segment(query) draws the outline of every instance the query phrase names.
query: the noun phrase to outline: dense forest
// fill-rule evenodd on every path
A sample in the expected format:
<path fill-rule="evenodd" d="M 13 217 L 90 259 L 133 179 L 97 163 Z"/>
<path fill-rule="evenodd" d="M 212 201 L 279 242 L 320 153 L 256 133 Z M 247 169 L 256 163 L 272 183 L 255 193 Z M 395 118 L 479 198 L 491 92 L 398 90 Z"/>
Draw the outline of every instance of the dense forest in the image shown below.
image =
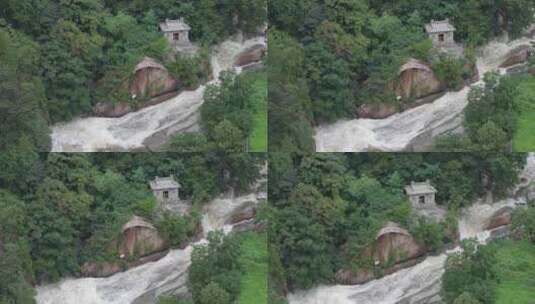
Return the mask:
<path fill-rule="evenodd" d="M 486 193 L 493 193 L 496 198 L 504 196 L 510 188 L 518 182 L 518 174 L 525 163 L 525 155 L 484 153 L 475 154 L 457 153 L 401 154 L 388 153 L 350 154 L 270 154 L 269 196 L 271 208 L 269 217 L 270 225 L 270 268 L 271 297 L 274 303 L 284 303 L 285 291 L 290 290 L 307 289 L 319 284 L 334 283 L 337 270 L 345 268 L 356 269 L 373 269 L 378 267 L 361 253 L 374 239 L 379 229 L 389 222 L 397 223 L 408 231 L 431 252 L 441 252 L 446 244 L 457 241 L 457 220 L 460 208 L 469 206 Z M 411 182 L 429 180 L 437 188 L 436 201 L 446 213 L 441 222 L 430 220 L 412 212 L 411 206 L 403 188 Z"/>
<path fill-rule="evenodd" d="M 108 244 L 117 236 L 123 224 L 134 214 L 151 220 L 172 246 L 179 246 L 196 234 L 202 205 L 218 194 L 231 188 L 239 192 L 246 191 L 258 179 L 260 166 L 265 162 L 262 155 L 250 154 L 218 154 L 214 153 L 196 154 L 110 154 L 106 153 L 88 154 L 19 154 L 17 159 L 2 153 L 0 157 L 0 166 L 4 169 L 0 174 L 0 261 L 2 265 L 0 279 L 0 303 L 34 303 L 32 285 L 56 281 L 63 277 L 79 275 L 82 264 L 87 261 L 113 261 L 119 257 L 108 249 Z M 157 212 L 156 202 L 147 183 L 156 176 L 170 176 L 174 176 L 182 184 L 181 199 L 191 200 L 193 207 L 189 215 L 179 215 Z"/>
<path fill-rule="evenodd" d="M 535 3 L 529 0 L 509 1 L 462 0 L 434 1 L 413 0 L 393 1 L 310 0 L 295 2 L 271 0 L 269 13 L 270 33 L 268 73 L 269 81 L 270 145 L 272 151 L 314 151 L 313 127 L 323 123 L 331 123 L 339 119 L 356 117 L 357 109 L 364 104 L 387 104 L 403 108 L 414 100 L 398 100 L 390 86 L 401 66 L 410 58 L 415 58 L 429 65 L 448 89 L 457 89 L 472 78 L 475 60 L 474 49 L 506 31 L 511 38 L 519 36 L 525 28 L 533 22 Z M 455 26 L 455 40 L 465 46 L 463 57 L 458 58 L 437 54 L 424 31 L 424 25 L 433 20 L 443 20 L 449 18 Z M 510 137 L 512 128 L 488 124 L 481 133 Z"/>
<path fill-rule="evenodd" d="M 8 145 L 28 149 L 47 151 L 50 145 L 47 125 L 55 122 L 68 120 L 90 111 L 97 102 L 115 102 L 125 96 L 119 85 L 130 73 L 134 65 L 145 55 L 168 63 L 169 72 L 184 78 L 183 86 L 195 87 L 203 78 L 207 78 L 206 67 L 206 55 L 210 46 L 239 31 L 254 32 L 265 23 L 266 3 L 262 0 L 235 0 L 222 2 L 213 0 L 189 1 L 160 0 L 156 1 L 123 1 L 89 0 L 62 1 L 56 0 L 24 0 L 20 1 L 4 0 L 0 4 L 0 127 L 2 131 L 0 149 L 4 150 Z M 194 58 L 183 58 L 179 56 L 170 61 L 166 59 L 170 47 L 158 28 L 160 20 L 182 17 L 192 26 L 191 39 L 201 46 L 200 56 Z"/>

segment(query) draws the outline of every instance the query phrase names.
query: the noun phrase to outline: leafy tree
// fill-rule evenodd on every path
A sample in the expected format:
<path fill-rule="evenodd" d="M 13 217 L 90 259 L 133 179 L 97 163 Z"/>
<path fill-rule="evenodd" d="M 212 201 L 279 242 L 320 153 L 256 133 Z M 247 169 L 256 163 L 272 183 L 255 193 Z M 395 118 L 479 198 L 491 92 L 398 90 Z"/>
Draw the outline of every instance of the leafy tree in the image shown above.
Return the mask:
<path fill-rule="evenodd" d="M 303 48 L 290 35 L 270 29 L 269 36 L 268 69 L 268 88 L 269 122 L 268 129 L 269 138 L 268 142 L 270 151 L 282 151 L 286 152 L 297 151 L 314 151 L 314 146 L 312 123 L 312 114 L 308 87 L 300 72 L 304 67 L 305 57 Z"/>
<path fill-rule="evenodd" d="M 35 292 L 30 284 L 26 280 L 25 276 L 25 271 L 21 256 L 21 249 L 16 245 L 18 244 L 9 243 L 3 246 L 0 240 L 0 303 L 13 304 L 32 304 L 36 303 L 34 298 Z"/>
<path fill-rule="evenodd" d="M 9 147 L 24 146 L 32 150 L 49 150 L 50 144 L 49 129 L 47 125 L 47 117 L 45 103 L 45 94 L 42 82 L 37 67 L 40 61 L 39 45 L 22 33 L 8 27 L 0 29 L 0 128 L 2 132 L 0 139 L 0 150 L 4 151 Z"/>
<path fill-rule="evenodd" d="M 446 84 L 448 88 L 457 89 L 463 85 L 463 75 L 464 61 L 463 59 L 446 56 L 441 56 L 438 61 L 433 64 L 433 70 L 437 77 Z"/>
<path fill-rule="evenodd" d="M 339 58 L 330 50 L 330 46 L 324 41 L 319 40 L 307 47 L 306 70 L 310 91 L 310 96 L 312 96 L 312 109 L 316 121 L 321 122 L 331 122 L 343 116 L 347 116 L 354 111 L 353 97 L 351 93 L 351 76 L 349 66 L 343 59 Z M 324 26 L 329 26 L 325 22 Z"/>
<path fill-rule="evenodd" d="M 493 265 L 496 259 L 494 250 L 489 247 L 476 245 L 476 241 L 463 241 L 462 245 L 463 251 L 449 256 L 446 265 L 446 270 L 442 278 L 442 287 L 441 294 L 446 303 L 452 303 L 464 293 L 470 293 L 475 299 L 481 303 L 494 303 L 495 297 L 495 287 L 497 279 Z"/>
<path fill-rule="evenodd" d="M 204 245 L 195 245 L 191 257 L 191 266 L 189 272 L 188 286 L 193 295 L 194 302 L 205 303 L 221 303 L 217 302 L 217 296 L 222 296 L 221 300 L 227 300 L 223 303 L 229 303 L 236 298 L 239 291 L 240 281 L 240 267 L 237 260 L 240 253 L 239 239 L 231 236 L 225 237 L 222 231 L 215 231 L 208 234 L 208 243 Z M 208 286 L 212 286 L 210 288 L 205 290 Z"/>
<path fill-rule="evenodd" d="M 207 151 L 209 147 L 207 138 L 203 133 L 197 133 L 189 132 L 187 133 L 182 133 L 175 136 L 167 143 L 165 150 L 171 151 L 182 152 L 202 152 Z"/>
<path fill-rule="evenodd" d="M 204 49 L 200 54 L 193 57 L 186 55 L 182 55 L 179 53 L 175 56 L 175 60 L 167 65 L 169 72 L 173 74 L 180 82 L 182 87 L 190 90 L 195 89 L 200 85 L 202 81 L 206 81 L 211 70 L 208 53 L 206 49 Z"/>
<path fill-rule="evenodd" d="M 210 141 L 215 143 L 216 148 L 225 151 L 243 151 L 243 143 L 252 130 L 252 124 L 253 106 L 251 102 L 252 88 L 252 83 L 247 79 L 242 76 L 237 76 L 230 72 L 226 72 L 221 75 L 221 84 L 217 86 L 209 86 L 204 95 L 205 100 L 200 110 L 201 116 L 201 125 L 207 136 Z"/>
<path fill-rule="evenodd" d="M 169 296 L 162 296 L 158 298 L 158 304 L 193 304 L 193 301 L 190 299 L 179 299 L 175 297 Z"/>
<path fill-rule="evenodd" d="M 233 123 L 225 119 L 215 126 L 212 136 L 214 137 L 215 143 L 215 149 L 219 151 L 236 152 L 242 151 L 243 143 L 245 139 L 241 130 L 237 127 L 233 125 Z"/>
<path fill-rule="evenodd" d="M 479 304 L 482 302 L 480 302 L 476 299 L 469 293 L 468 292 L 463 292 L 458 298 L 457 297 L 453 303 L 454 304 Z"/>
<path fill-rule="evenodd" d="M 523 235 L 526 239 L 530 240 L 535 243 L 535 207 L 532 205 L 528 207 L 529 208 L 516 210 L 513 215 L 512 224 L 513 222 L 513 229 L 518 229 Z"/>
<path fill-rule="evenodd" d="M 49 38 L 43 45 L 43 57 L 42 70 L 45 71 L 44 75 L 46 92 L 48 100 L 47 104 L 49 112 L 53 121 L 66 120 L 72 118 L 73 116 L 89 110 L 91 104 L 88 84 L 91 74 L 90 69 L 101 55 L 101 47 L 104 40 L 97 34 L 92 35 L 82 32 L 74 22 L 64 20 L 60 20 L 51 30 Z"/>
<path fill-rule="evenodd" d="M 228 292 L 221 288 L 217 283 L 211 282 L 202 289 L 199 300 L 199 304 L 231 304 L 231 298 Z"/>

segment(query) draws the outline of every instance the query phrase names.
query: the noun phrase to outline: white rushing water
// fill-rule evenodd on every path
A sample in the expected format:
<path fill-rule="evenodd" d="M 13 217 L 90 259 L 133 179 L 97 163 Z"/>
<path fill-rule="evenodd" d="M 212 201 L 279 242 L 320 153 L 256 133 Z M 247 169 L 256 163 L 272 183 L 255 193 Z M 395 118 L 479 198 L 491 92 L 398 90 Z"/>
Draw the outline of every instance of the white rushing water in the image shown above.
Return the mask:
<path fill-rule="evenodd" d="M 420 263 L 416 265 L 364 284 L 349 286 L 342 285 L 326 286 L 320 286 L 309 290 L 299 291 L 289 295 L 288 299 L 290 304 L 429 304 L 440 303 L 439 293 L 441 286 L 441 278 L 444 271 L 444 265 L 448 254 L 458 251 L 459 247 L 437 256 L 430 256 Z M 492 204 L 485 204 L 480 201 L 462 212 L 459 221 L 460 239 L 476 238 L 481 243 L 485 243 L 490 236 L 490 232 L 484 229 L 490 217 L 497 211 L 503 208 L 516 206 L 514 198 L 509 198 Z M 520 175 L 521 178 L 526 178 L 527 182 L 535 180 L 535 154 L 531 153 L 528 158 L 528 163 Z"/>
<path fill-rule="evenodd" d="M 193 91 L 185 91 L 170 100 L 130 113 L 118 118 L 108 118 L 98 117 L 78 118 L 70 122 L 58 124 L 52 127 L 52 152 L 83 152 L 106 151 L 124 151 L 143 147 L 143 143 L 147 138 L 162 131 L 168 135 L 178 132 L 195 131 L 199 129 L 198 122 L 198 111 L 203 101 L 203 94 L 207 85 L 203 85 Z M 266 43 L 265 37 L 257 37 L 243 41 L 240 34 L 239 36 L 225 41 L 215 49 L 211 59 L 214 79 L 207 84 L 212 84 L 218 82 L 219 75 L 222 71 L 234 69 L 237 73 L 242 70 L 238 68 L 232 68 L 237 55 L 252 46 Z"/>
<path fill-rule="evenodd" d="M 184 249 L 171 250 L 165 257 L 157 261 L 148 263 L 111 276 L 106 278 L 96 278 L 64 279 L 58 283 L 36 287 L 37 293 L 36 299 L 38 304 L 144 304 L 155 303 L 155 299 L 162 294 L 183 294 L 187 292 L 187 270 L 191 262 L 190 257 L 192 246 L 190 245 Z M 202 220 L 203 232 L 205 236 L 210 231 L 221 229 L 226 233 L 230 232 L 233 226 L 227 224 L 234 212 L 246 204 L 257 203 L 260 194 L 256 193 L 235 197 L 231 193 L 219 197 L 210 202 L 205 206 Z M 203 238 L 198 243 L 207 242 Z"/>
<path fill-rule="evenodd" d="M 376 150 L 388 152 L 403 151 L 410 147 L 412 143 L 422 137 L 428 141 L 431 138 L 449 131 L 456 131 L 462 128 L 462 113 L 468 102 L 467 99 L 470 88 L 468 86 L 459 91 L 448 92 L 443 96 L 432 103 L 427 104 L 396 114 L 384 119 L 364 119 L 342 120 L 330 125 L 319 126 L 315 131 L 316 152 L 362 152 Z M 498 69 L 508 52 L 521 45 L 529 45 L 534 39 L 523 38 L 509 42 L 503 38 L 492 42 L 478 51 L 477 66 L 481 80 L 485 73 Z M 479 81 L 473 85 L 480 85 L 483 81 Z"/>

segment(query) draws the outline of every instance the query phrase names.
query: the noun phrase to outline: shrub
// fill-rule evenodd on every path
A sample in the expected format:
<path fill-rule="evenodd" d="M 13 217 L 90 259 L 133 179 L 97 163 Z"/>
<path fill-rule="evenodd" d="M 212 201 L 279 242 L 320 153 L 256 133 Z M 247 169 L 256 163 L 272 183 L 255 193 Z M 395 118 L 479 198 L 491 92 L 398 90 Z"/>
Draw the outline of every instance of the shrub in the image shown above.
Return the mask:
<path fill-rule="evenodd" d="M 412 45 L 409 50 L 410 53 L 414 58 L 426 61 L 429 59 L 431 49 L 433 48 L 432 41 L 429 39 L 425 39 Z"/>
<path fill-rule="evenodd" d="M 445 83 L 448 88 L 459 88 L 463 83 L 463 75 L 465 74 L 464 65 L 464 59 L 456 58 L 448 56 L 440 56 L 439 60 L 433 63 L 433 70 L 439 79 Z"/>
<path fill-rule="evenodd" d="M 212 282 L 207 285 L 202 289 L 199 300 L 199 304 L 230 304 L 231 302 L 230 295 L 216 283 Z"/>
<path fill-rule="evenodd" d="M 174 77 L 178 79 L 182 87 L 188 89 L 196 89 L 203 82 L 207 81 L 211 72 L 211 67 L 209 61 L 209 56 L 207 51 L 202 49 L 197 56 L 186 55 L 179 53 L 176 55 L 174 61 L 166 65 L 169 71 Z"/>

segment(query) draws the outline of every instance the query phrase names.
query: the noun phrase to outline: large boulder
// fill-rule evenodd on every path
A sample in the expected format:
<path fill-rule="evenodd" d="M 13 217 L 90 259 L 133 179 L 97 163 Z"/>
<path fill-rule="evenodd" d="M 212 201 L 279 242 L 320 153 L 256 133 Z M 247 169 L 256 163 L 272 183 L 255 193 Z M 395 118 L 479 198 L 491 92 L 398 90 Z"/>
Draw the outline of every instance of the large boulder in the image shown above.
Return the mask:
<path fill-rule="evenodd" d="M 257 44 L 245 50 L 237 56 L 237 57 L 233 65 L 237 67 L 241 66 L 245 66 L 256 62 L 260 62 L 265 55 L 267 50 L 265 45 L 263 44 Z"/>
<path fill-rule="evenodd" d="M 142 61 L 137 64 L 134 70 L 134 79 L 131 86 L 131 93 L 136 96 L 137 99 L 147 99 L 176 90 L 178 86 L 178 81 L 168 72 L 166 68 L 155 60 L 149 57 L 145 57 Z"/>
<path fill-rule="evenodd" d="M 530 46 L 528 45 L 522 45 L 518 47 L 517 47 L 509 52 L 506 56 L 506 58 L 502 64 L 501 63 L 500 68 L 506 68 L 519 64 L 527 62 L 530 58 L 532 54 L 532 50 Z"/>
<path fill-rule="evenodd" d="M 166 243 L 154 226 L 146 221 L 142 217 L 134 216 L 122 227 L 122 238 L 119 247 L 119 254 L 127 257 L 130 256 L 144 256 L 165 250 L 167 247 Z"/>
<path fill-rule="evenodd" d="M 400 68 L 398 77 L 394 84 L 394 90 L 397 96 L 401 96 L 404 100 L 421 98 L 444 91 L 446 88 L 445 84 L 440 81 L 430 67 L 421 61 L 414 59 L 409 59 L 409 61 Z"/>
<path fill-rule="evenodd" d="M 500 227 L 505 226 L 510 224 L 512 219 L 512 213 L 513 209 L 510 207 L 504 207 L 493 214 L 485 228 L 485 230 L 491 230 Z"/>
<path fill-rule="evenodd" d="M 114 274 L 142 264 L 160 259 L 167 254 L 168 248 L 167 242 L 162 238 L 154 226 L 142 218 L 134 215 L 122 228 L 121 234 L 108 244 L 106 251 L 110 254 L 117 253 L 117 256 L 111 261 L 88 261 L 83 264 L 81 268 L 81 272 L 83 276 L 98 277 L 106 277 Z"/>
<path fill-rule="evenodd" d="M 97 103 L 93 108 L 93 112 L 98 116 L 107 117 L 120 117 L 126 114 L 139 109 L 162 102 L 170 98 L 175 96 L 179 86 L 179 81 L 172 76 L 165 67 L 154 59 L 145 56 L 135 67 L 133 71 L 133 78 L 123 82 L 117 90 L 125 90 L 130 93 L 131 98 L 138 101 L 134 108 L 130 102 L 125 100 L 112 104 L 104 102 Z"/>
<path fill-rule="evenodd" d="M 401 227 L 396 223 L 388 222 L 377 234 L 374 242 L 365 248 L 358 256 L 363 259 L 372 258 L 375 262 L 375 266 L 380 267 L 383 274 L 390 274 L 404 268 L 412 266 L 419 262 L 427 251 L 426 247 L 419 244 L 409 232 Z M 335 279 L 338 284 L 348 285 L 361 284 L 376 278 L 376 273 L 371 269 L 362 269 L 355 271 L 345 269 L 341 269 L 335 273 Z M 348 250 L 345 245 L 343 250 Z"/>
<path fill-rule="evenodd" d="M 247 202 L 234 211 L 230 219 L 227 223 L 228 224 L 234 224 L 238 223 L 252 219 L 255 215 L 256 211 L 256 206 L 255 202 L 251 201 Z"/>
<path fill-rule="evenodd" d="M 394 264 L 416 258 L 426 253 L 426 248 L 417 242 L 409 232 L 395 223 L 389 222 L 377 233 L 374 254 L 375 260 L 382 266 L 389 264 Z"/>

